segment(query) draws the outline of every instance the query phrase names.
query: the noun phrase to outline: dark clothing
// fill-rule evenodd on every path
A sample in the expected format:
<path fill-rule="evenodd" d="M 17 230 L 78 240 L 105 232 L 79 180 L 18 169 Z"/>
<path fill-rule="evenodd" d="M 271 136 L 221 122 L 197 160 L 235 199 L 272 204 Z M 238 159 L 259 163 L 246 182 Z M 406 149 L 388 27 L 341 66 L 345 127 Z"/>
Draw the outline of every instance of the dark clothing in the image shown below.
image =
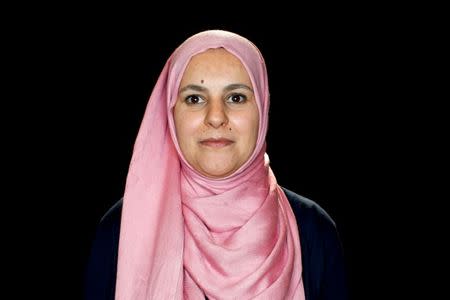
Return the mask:
<path fill-rule="evenodd" d="M 292 208 L 296 218 L 300 235 L 303 275 L 303 280 L 306 300 L 333 300 L 348 299 L 348 295 L 344 260 L 341 245 L 334 221 L 319 205 L 308 199 L 283 188 Z M 122 203 L 121 199 L 103 217 L 97 229 L 86 271 L 85 294 L 85 300 L 114 300 L 119 238 Z"/>

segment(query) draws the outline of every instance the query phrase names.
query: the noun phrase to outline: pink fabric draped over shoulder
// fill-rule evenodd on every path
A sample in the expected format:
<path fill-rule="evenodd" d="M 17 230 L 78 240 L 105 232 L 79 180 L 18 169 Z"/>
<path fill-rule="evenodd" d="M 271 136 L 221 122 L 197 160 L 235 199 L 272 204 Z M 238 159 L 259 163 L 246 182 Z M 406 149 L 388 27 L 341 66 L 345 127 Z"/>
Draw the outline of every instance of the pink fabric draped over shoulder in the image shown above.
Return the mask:
<path fill-rule="evenodd" d="M 269 97 L 266 67 L 262 56 L 256 46 L 244 37 L 223 30 L 209 30 L 197 34 L 189 38 L 177 48 L 167 61 L 151 94 L 135 144 L 126 182 L 121 223 L 116 290 L 116 299 L 206 299 L 260 299 L 304 299 L 300 241 L 295 216 L 269 165 L 265 141 L 268 123 Z M 173 108 L 177 99 L 179 86 L 184 71 L 191 57 L 208 49 L 223 48 L 240 59 L 247 71 L 252 83 L 259 110 L 260 119 L 257 145 L 249 160 L 234 173 L 225 178 L 213 179 L 203 176 L 189 165 L 182 155 L 177 142 L 173 117 Z"/>

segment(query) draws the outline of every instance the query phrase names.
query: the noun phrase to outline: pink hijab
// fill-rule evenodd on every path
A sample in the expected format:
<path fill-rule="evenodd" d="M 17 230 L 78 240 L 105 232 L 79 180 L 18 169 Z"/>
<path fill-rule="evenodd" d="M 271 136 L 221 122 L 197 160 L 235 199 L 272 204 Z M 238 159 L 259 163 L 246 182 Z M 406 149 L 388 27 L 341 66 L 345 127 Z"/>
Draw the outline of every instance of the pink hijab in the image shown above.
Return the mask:
<path fill-rule="evenodd" d="M 116 299 L 204 299 L 206 295 L 210 299 L 304 299 L 300 242 L 295 216 L 284 193 L 278 185 L 269 165 L 265 142 L 268 120 L 269 98 L 266 67 L 259 50 L 248 40 L 234 33 L 218 30 L 211 30 L 196 34 L 180 45 L 168 60 L 150 97 L 135 144 L 126 183 L 121 222 L 116 290 Z M 175 104 L 182 75 L 191 57 L 210 48 L 222 47 L 240 59 L 249 74 L 258 104 L 260 119 L 257 145 L 249 160 L 234 173 L 223 179 L 211 179 L 201 175 L 188 164 L 181 153 L 177 142 L 172 110 Z"/>

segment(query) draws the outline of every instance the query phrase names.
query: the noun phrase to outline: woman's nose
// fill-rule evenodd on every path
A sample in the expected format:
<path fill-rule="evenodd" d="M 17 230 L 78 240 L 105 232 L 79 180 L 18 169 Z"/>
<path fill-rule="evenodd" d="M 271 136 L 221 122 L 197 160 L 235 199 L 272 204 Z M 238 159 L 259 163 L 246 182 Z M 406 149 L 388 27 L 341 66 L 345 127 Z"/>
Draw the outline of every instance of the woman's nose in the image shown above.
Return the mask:
<path fill-rule="evenodd" d="M 213 100 L 208 103 L 207 113 L 205 117 L 205 121 L 206 125 L 211 126 L 215 128 L 220 128 L 218 127 L 224 126 L 228 124 L 228 118 L 225 105 L 222 100 Z"/>

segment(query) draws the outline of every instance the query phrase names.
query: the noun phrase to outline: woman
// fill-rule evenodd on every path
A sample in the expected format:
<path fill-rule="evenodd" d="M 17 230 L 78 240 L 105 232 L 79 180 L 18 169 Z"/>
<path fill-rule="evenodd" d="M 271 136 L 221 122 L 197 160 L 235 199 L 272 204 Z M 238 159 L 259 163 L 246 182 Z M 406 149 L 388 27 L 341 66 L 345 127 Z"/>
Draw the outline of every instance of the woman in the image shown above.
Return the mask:
<path fill-rule="evenodd" d="M 333 221 L 317 204 L 279 186 L 269 164 L 265 142 L 268 121 L 269 95 L 265 63 L 258 49 L 249 40 L 230 32 L 214 30 L 199 33 L 186 40 L 169 58 L 152 93 L 136 140 L 127 178 L 124 196 L 102 219 L 94 241 L 86 278 L 86 299 L 252 299 L 346 299 L 344 264 L 339 240 Z"/>

